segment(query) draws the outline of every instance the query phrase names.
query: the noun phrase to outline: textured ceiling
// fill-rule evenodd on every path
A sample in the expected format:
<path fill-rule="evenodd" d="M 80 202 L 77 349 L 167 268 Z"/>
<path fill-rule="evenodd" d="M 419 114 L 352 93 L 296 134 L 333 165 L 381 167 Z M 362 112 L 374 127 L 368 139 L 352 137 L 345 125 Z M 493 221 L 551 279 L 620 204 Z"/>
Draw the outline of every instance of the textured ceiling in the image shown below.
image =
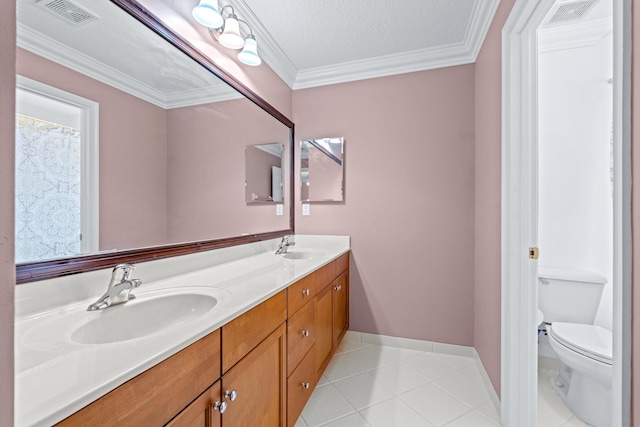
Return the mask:
<path fill-rule="evenodd" d="M 475 0 L 403 0 L 399 2 L 390 2 L 386 0 L 271 0 L 243 0 L 279 44 L 298 70 L 321 67 L 404 52 L 464 42 Z"/>

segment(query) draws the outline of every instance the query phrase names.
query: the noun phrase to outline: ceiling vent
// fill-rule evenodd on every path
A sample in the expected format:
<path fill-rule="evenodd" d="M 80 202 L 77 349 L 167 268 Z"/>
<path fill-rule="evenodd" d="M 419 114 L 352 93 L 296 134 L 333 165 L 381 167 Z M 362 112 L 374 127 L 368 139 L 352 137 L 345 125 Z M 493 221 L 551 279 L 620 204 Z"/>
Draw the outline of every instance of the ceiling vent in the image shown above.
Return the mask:
<path fill-rule="evenodd" d="M 597 0 L 589 0 L 585 1 L 575 1 L 561 4 L 552 15 L 548 22 L 549 24 L 562 23 L 573 20 L 583 18 L 587 13 L 597 2 Z"/>
<path fill-rule="evenodd" d="M 37 0 L 36 4 L 54 14 L 75 25 L 82 25 L 97 20 L 97 16 L 68 0 Z"/>

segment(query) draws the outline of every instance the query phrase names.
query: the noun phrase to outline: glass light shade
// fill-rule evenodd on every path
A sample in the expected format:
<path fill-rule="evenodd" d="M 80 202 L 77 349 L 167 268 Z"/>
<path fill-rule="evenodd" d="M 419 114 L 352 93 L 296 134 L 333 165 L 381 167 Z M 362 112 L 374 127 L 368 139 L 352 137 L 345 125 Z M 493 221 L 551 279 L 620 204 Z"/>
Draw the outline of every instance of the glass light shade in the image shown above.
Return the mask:
<path fill-rule="evenodd" d="M 219 36 L 219 42 L 225 47 L 232 49 L 239 49 L 243 47 L 245 42 L 240 34 L 239 25 L 236 15 L 232 14 L 225 20 L 223 33 Z"/>
<path fill-rule="evenodd" d="M 192 10 L 192 14 L 198 23 L 210 28 L 219 28 L 223 26 L 224 21 L 219 9 L 218 0 L 200 0 L 199 4 Z"/>
<path fill-rule="evenodd" d="M 256 66 L 260 65 L 262 61 L 257 52 L 257 43 L 254 36 L 249 35 L 245 41 L 245 44 L 243 49 L 237 56 L 240 61 L 245 64 L 252 66 Z"/>

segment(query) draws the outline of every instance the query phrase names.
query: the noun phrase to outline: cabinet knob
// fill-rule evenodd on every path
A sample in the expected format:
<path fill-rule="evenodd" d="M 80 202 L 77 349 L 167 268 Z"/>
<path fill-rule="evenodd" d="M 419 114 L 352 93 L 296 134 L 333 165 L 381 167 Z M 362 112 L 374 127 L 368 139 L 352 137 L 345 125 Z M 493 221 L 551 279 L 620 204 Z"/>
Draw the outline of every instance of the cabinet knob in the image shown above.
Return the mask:
<path fill-rule="evenodd" d="M 302 294 L 308 296 L 310 295 L 310 289 L 304 289 L 303 291 L 302 289 Z"/>
<path fill-rule="evenodd" d="M 310 383 L 308 382 L 302 382 L 301 384 L 303 389 L 309 389 L 310 385 Z"/>
<path fill-rule="evenodd" d="M 219 410 L 222 415 L 226 410 L 227 408 L 227 403 L 223 401 L 224 402 L 215 401 L 213 409 L 215 410 Z"/>
<path fill-rule="evenodd" d="M 304 337 L 308 337 L 310 335 L 310 331 L 307 330 L 303 330 L 302 332 L 302 336 Z"/>
<path fill-rule="evenodd" d="M 340 285 L 336 286 L 334 288 L 335 291 L 340 291 L 342 288 L 342 286 Z"/>
<path fill-rule="evenodd" d="M 339 291 L 338 286 L 334 286 L 333 290 L 334 288 L 334 291 L 338 291 L 338 289 Z"/>
<path fill-rule="evenodd" d="M 236 390 L 226 390 L 224 396 L 225 398 L 229 398 L 231 401 L 235 401 L 237 397 L 237 393 Z"/>

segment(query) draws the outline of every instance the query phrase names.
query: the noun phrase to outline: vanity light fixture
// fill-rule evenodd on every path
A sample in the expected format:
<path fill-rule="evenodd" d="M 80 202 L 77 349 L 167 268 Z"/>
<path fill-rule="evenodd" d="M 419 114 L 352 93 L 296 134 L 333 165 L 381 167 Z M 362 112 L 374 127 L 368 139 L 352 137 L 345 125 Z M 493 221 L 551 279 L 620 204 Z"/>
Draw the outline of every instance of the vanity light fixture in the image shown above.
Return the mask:
<path fill-rule="evenodd" d="M 212 38 L 227 48 L 232 49 L 243 49 L 237 56 L 240 61 L 246 65 L 255 66 L 260 65 L 262 61 L 257 52 L 257 43 L 251 28 L 247 22 L 238 18 L 235 13 L 233 6 L 226 4 L 221 9 L 217 0 L 200 0 L 199 4 L 193 8 L 192 14 L 196 21 L 207 28 Z M 243 36 L 239 26 L 242 22 L 248 29 L 248 34 Z"/>

